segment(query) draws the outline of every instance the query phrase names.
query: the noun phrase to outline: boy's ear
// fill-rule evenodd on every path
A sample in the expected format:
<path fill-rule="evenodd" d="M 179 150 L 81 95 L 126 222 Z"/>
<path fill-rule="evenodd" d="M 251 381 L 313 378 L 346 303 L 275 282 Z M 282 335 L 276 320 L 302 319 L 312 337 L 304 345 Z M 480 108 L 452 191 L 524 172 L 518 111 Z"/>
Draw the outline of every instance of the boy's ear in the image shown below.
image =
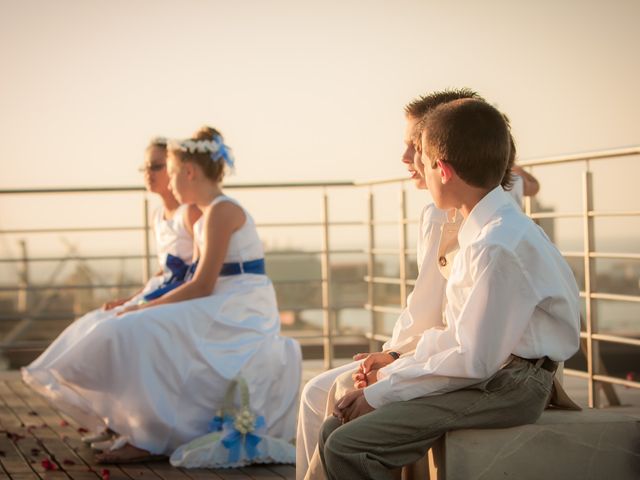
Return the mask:
<path fill-rule="evenodd" d="M 452 179 L 455 172 L 450 164 L 442 160 L 438 160 L 437 165 L 439 169 L 442 184 L 446 184 Z"/>

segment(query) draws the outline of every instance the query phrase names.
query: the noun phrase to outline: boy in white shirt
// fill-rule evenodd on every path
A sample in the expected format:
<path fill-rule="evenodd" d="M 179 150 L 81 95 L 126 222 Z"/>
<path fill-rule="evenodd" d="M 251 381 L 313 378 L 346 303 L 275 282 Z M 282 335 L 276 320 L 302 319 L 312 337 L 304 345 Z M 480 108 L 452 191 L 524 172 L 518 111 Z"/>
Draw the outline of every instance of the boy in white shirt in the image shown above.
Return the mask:
<path fill-rule="evenodd" d="M 509 129 L 501 113 L 484 102 L 472 98 L 445 103 L 429 112 L 424 119 L 421 143 L 423 151 L 416 158 L 416 169 L 423 175 L 437 207 L 444 210 L 457 209 L 465 220 L 457 236 L 461 248 L 455 258 L 446 289 L 446 327 L 428 329 L 422 334 L 413 354 L 404 356 L 380 370 L 368 380 L 368 387 L 347 393 L 336 405 L 334 415 L 323 424 L 319 447 L 323 465 L 329 479 L 360 478 L 391 479 L 391 470 L 413 462 L 422 457 L 439 436 L 447 431 L 463 428 L 499 428 L 535 422 L 547 404 L 557 362 L 567 360 L 579 347 L 579 296 L 573 274 L 560 254 L 541 230 L 519 210 L 500 186 L 510 158 Z"/>
<path fill-rule="evenodd" d="M 392 352 L 398 356 L 413 350 L 424 330 L 434 326 L 442 326 L 442 303 L 446 281 L 438 269 L 437 256 L 441 228 L 447 221 L 446 213 L 429 203 L 423 209 L 419 219 L 419 238 L 417 244 L 417 260 L 419 272 L 413 291 L 407 298 L 407 306 L 401 314 L 395 325 L 392 338 L 383 345 L 383 352 L 356 355 L 351 363 L 325 372 L 313 378 L 305 385 L 301 397 L 296 443 L 296 479 L 323 479 L 322 470 L 317 460 L 310 462 L 315 450 L 320 429 L 325 417 L 325 413 L 333 408 L 335 381 L 344 374 L 350 375 L 357 370 L 363 360 L 371 367 L 378 369 L 392 362 L 396 357 L 385 352 Z M 466 88 L 434 92 L 416 99 L 405 106 L 405 123 L 404 142 L 406 147 L 401 160 L 407 167 L 417 189 L 426 190 L 424 179 L 415 169 L 414 162 L 416 140 L 415 135 L 416 127 L 425 114 L 437 106 L 450 101 L 465 98 L 482 98 L 475 92 Z M 311 462 L 313 472 L 307 472 Z M 353 380 L 345 382 L 353 386 Z"/>

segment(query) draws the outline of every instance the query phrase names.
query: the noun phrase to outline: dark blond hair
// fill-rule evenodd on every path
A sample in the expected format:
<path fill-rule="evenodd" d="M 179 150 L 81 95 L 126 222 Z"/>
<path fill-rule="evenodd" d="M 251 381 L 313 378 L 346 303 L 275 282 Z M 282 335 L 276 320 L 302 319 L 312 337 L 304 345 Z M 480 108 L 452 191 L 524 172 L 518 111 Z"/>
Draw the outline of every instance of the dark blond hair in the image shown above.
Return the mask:
<path fill-rule="evenodd" d="M 222 181 L 224 174 L 225 163 L 221 158 L 217 160 L 212 160 L 210 153 L 191 152 L 181 149 L 179 145 L 170 145 L 171 152 L 182 162 L 189 162 L 197 164 L 202 170 L 205 176 L 209 179 L 218 182 Z M 209 141 L 217 139 L 223 140 L 222 134 L 215 128 L 207 126 L 203 126 L 189 139 L 194 141 L 203 140 Z"/>
<path fill-rule="evenodd" d="M 511 158 L 511 137 L 509 127 L 502 113 L 486 102 L 474 99 L 462 99 L 453 101 L 440 105 L 427 114 L 424 120 L 424 133 L 427 145 L 423 145 L 433 162 L 431 167 L 435 169 L 435 161 L 440 160 L 452 166 L 458 176 L 469 185 L 482 188 L 492 189 L 501 184 L 507 171 Z"/>

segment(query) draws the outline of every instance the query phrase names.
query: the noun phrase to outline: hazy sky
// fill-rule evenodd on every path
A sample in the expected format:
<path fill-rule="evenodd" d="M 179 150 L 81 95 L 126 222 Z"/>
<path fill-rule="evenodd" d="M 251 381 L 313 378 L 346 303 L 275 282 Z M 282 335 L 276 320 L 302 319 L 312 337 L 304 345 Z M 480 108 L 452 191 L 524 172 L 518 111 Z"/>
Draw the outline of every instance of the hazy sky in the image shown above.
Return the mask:
<path fill-rule="evenodd" d="M 253 0 L 249 1 L 183 0 L 0 0 L 0 188 L 141 185 L 139 167 L 146 142 L 152 135 L 187 136 L 205 122 L 221 130 L 237 156 L 237 173 L 229 183 L 370 179 L 405 175 L 399 160 L 402 150 L 403 106 L 414 97 L 439 88 L 468 86 L 475 89 L 510 116 L 521 159 L 620 147 L 640 144 L 640 54 L 640 0 L 443 1 Z M 62 225 L 128 224 L 140 221 L 139 197 L 134 205 L 127 197 L 101 204 L 79 196 L 73 200 L 46 197 L 0 197 L 0 228 L 39 227 Z M 598 208 L 640 211 L 640 198 L 636 192 L 640 169 L 637 156 L 613 167 L 600 166 Z M 292 201 L 289 192 L 272 192 L 273 196 L 246 200 L 260 222 L 305 215 L 305 208 L 319 215 L 319 199 Z M 580 172 L 561 174 L 541 172 L 543 202 L 558 208 L 579 209 Z M 622 223 L 600 229 L 607 234 L 640 236 L 640 219 L 627 219 Z M 576 198 L 576 206 L 557 206 L 563 198 Z M 3 240 L 15 253 L 15 241 Z M 579 219 L 571 229 L 581 233 Z"/>
<path fill-rule="evenodd" d="M 334 0 L 312 1 L 96 0 L 0 0 L 0 133 L 1 188 L 86 185 L 128 185 L 141 183 L 136 171 L 146 142 L 151 135 L 186 136 L 205 122 L 222 130 L 237 156 L 237 175 L 229 181 L 238 182 L 371 178 L 403 175 L 396 160 L 401 152 L 402 106 L 416 95 L 445 87 L 470 86 L 510 115 L 522 159 L 639 144 L 640 28 L 640 3 L 636 0 L 592 1 L 362 1 Z"/>

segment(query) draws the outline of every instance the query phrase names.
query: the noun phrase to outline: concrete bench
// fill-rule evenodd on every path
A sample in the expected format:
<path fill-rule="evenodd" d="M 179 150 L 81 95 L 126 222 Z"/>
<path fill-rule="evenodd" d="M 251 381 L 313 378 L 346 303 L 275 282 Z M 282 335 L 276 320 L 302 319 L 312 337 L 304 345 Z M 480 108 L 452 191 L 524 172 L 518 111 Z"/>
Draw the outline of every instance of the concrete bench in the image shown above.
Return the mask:
<path fill-rule="evenodd" d="M 609 410 L 585 410 L 580 412 L 553 410 L 546 410 L 536 424 L 504 429 L 460 430 L 447 433 L 429 453 L 429 461 L 425 460 L 403 469 L 402 478 L 415 480 L 429 478 L 427 471 L 431 472 L 431 480 L 492 480 L 499 479 L 538 480 L 584 480 L 591 479 L 620 480 L 640 480 L 640 416 L 632 416 Z"/>

